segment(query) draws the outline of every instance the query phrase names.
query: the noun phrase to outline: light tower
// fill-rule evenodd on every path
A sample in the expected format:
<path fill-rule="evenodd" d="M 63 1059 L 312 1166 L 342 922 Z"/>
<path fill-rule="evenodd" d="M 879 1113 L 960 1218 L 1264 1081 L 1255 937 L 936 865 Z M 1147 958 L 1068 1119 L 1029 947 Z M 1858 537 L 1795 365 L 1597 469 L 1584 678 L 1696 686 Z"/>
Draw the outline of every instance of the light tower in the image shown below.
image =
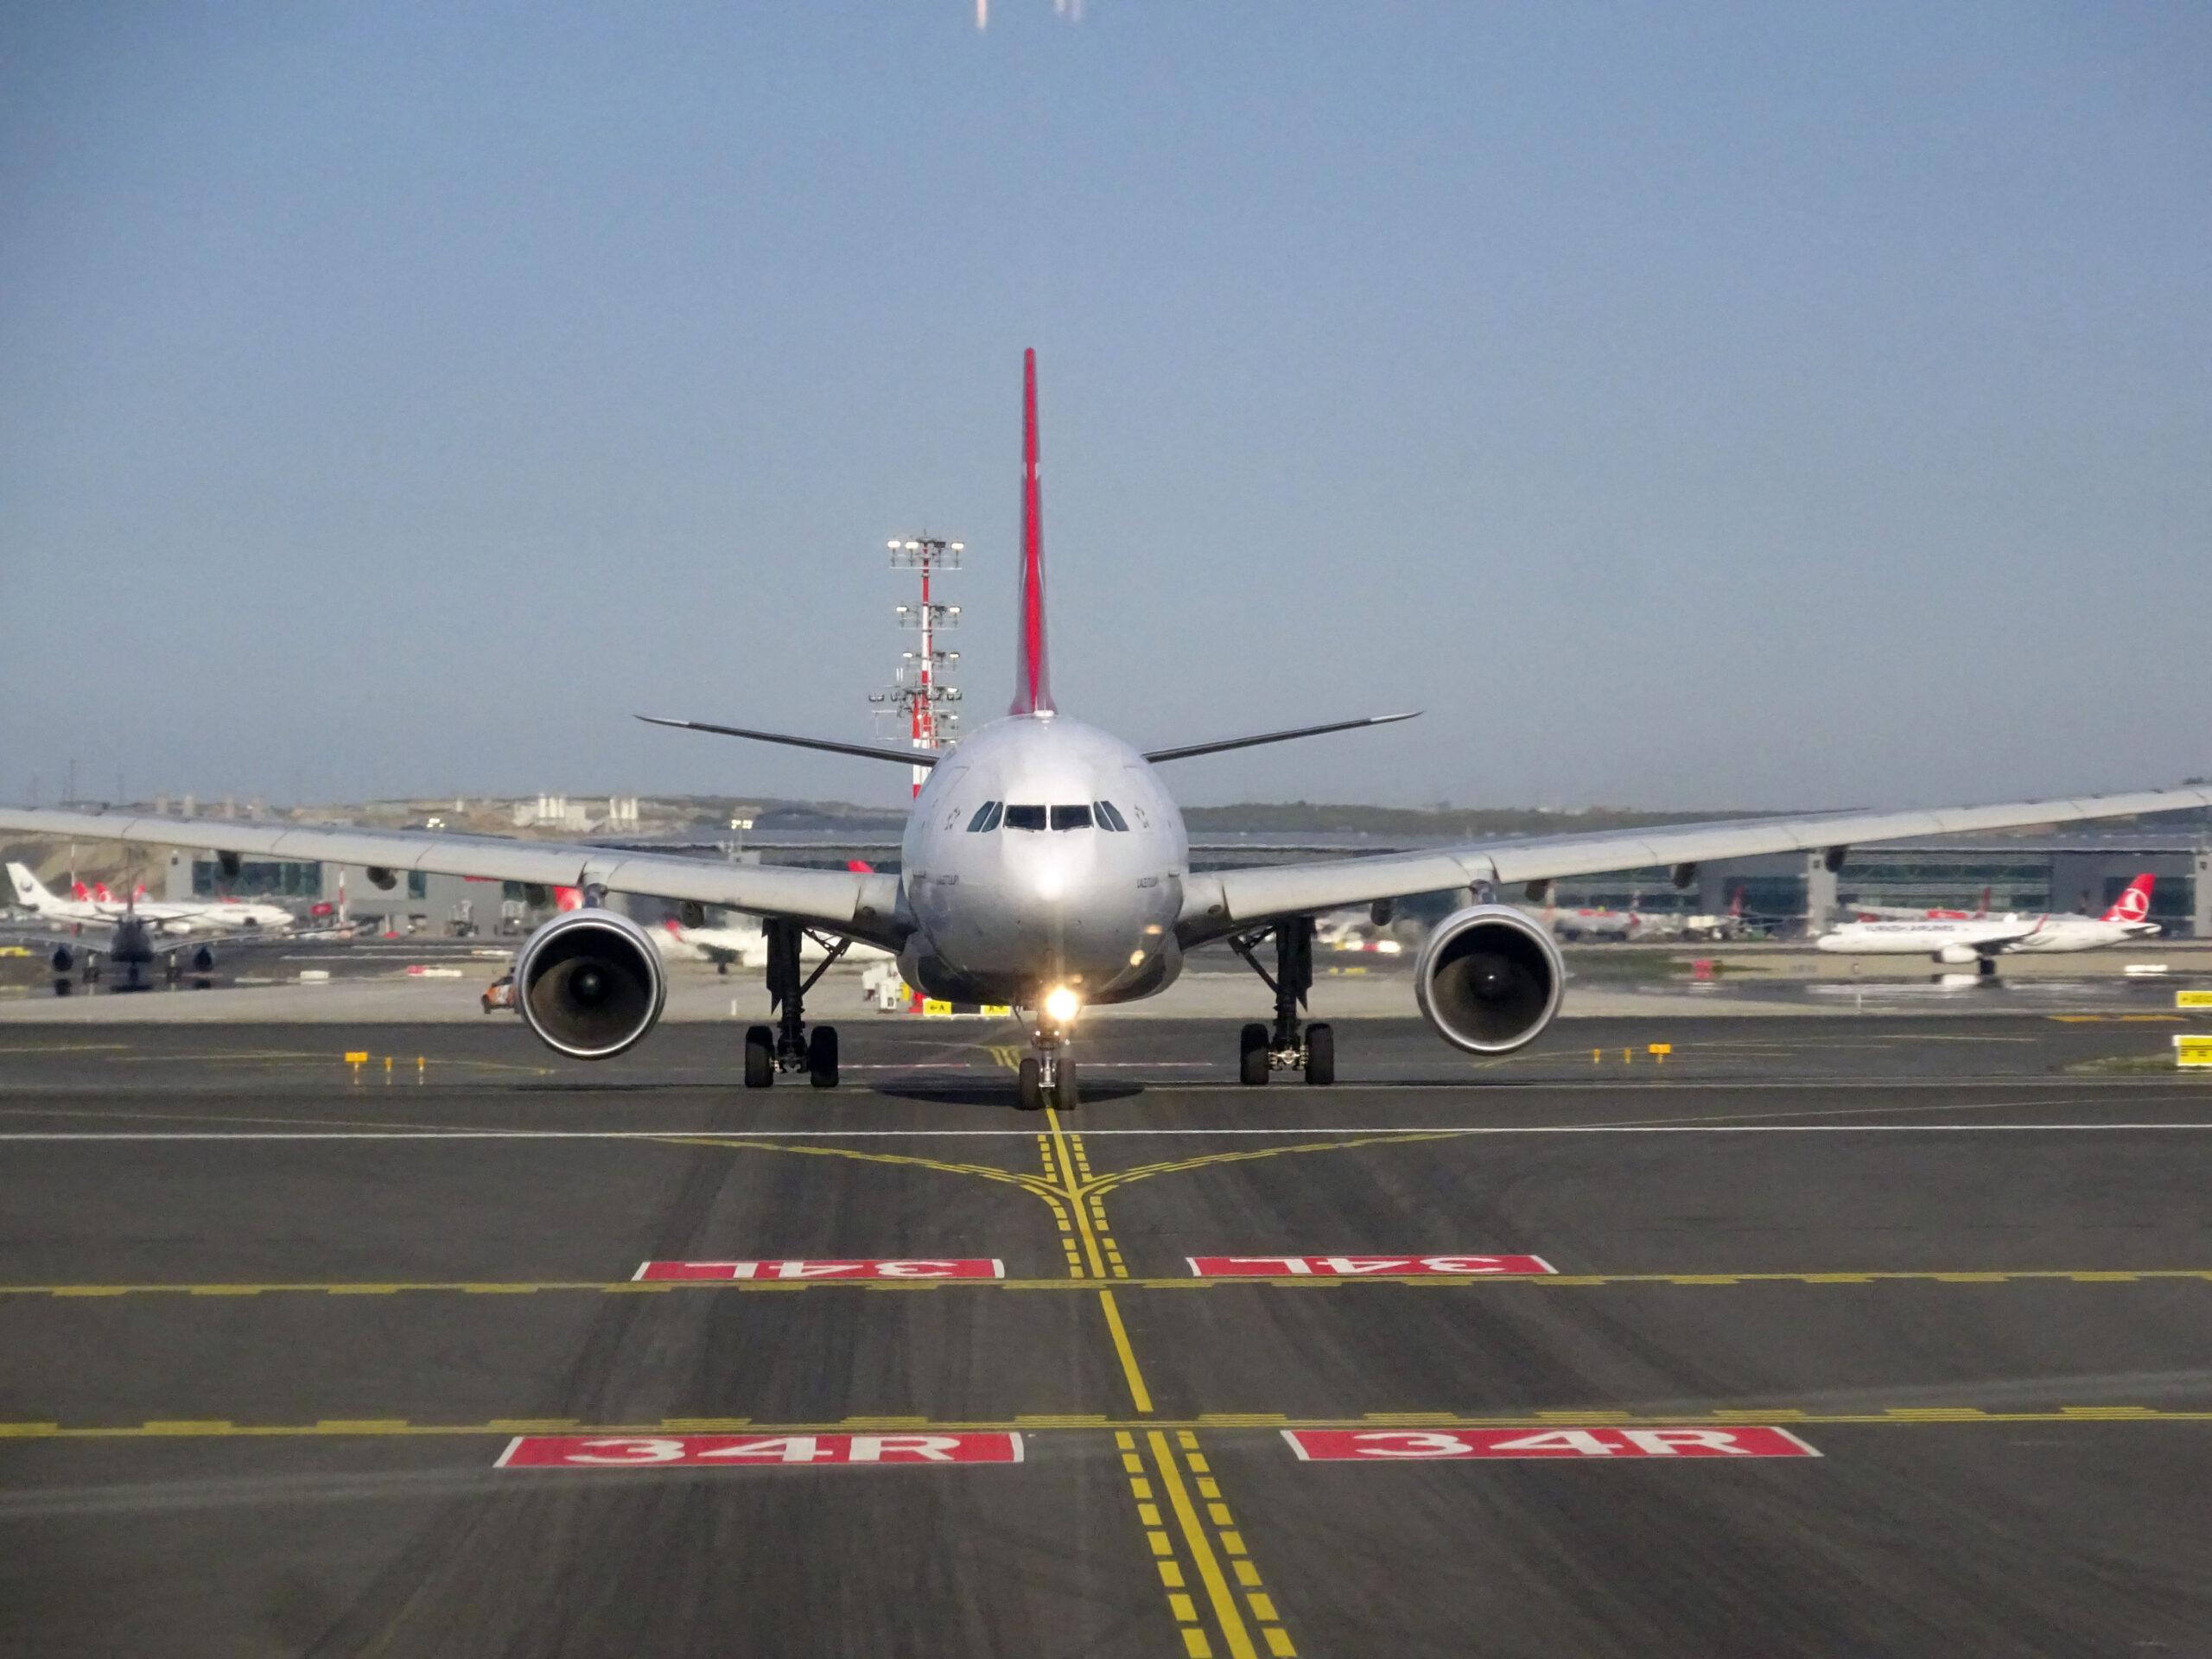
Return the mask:
<path fill-rule="evenodd" d="M 938 647 L 937 633 L 957 626 L 961 607 L 939 602 L 932 595 L 932 577 L 960 569 L 964 547 L 961 542 L 924 537 L 887 542 L 892 569 L 918 570 L 920 582 L 920 603 L 895 607 L 900 627 L 917 630 L 917 648 L 903 652 L 899 671 L 889 690 L 870 695 L 875 715 L 904 730 L 916 750 L 939 751 L 957 740 L 958 714 L 948 705 L 959 702 L 961 693 L 950 678 L 960 653 Z M 918 764 L 912 771 L 912 793 L 919 795 L 928 767 Z"/>

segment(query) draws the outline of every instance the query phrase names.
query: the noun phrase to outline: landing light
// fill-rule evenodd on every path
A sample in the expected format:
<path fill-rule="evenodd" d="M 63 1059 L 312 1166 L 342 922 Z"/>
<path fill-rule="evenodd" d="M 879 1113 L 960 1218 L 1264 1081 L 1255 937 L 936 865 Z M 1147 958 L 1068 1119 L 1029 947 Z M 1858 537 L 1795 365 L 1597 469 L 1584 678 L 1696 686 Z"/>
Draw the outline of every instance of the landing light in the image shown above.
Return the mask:
<path fill-rule="evenodd" d="M 1067 986 L 1058 986 L 1050 990 L 1043 999 L 1043 1012 L 1057 1025 L 1066 1026 L 1074 1020 L 1081 1007 L 1081 998 Z"/>

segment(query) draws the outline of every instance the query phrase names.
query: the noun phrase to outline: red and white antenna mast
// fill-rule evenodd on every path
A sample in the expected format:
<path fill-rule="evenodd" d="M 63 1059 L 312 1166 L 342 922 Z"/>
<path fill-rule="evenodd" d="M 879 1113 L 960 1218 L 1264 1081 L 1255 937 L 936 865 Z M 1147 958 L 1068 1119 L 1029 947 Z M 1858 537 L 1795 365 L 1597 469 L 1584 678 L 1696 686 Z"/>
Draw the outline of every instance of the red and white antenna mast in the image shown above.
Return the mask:
<path fill-rule="evenodd" d="M 961 542 L 924 537 L 887 542 L 892 568 L 919 572 L 920 603 L 895 607 L 900 627 L 918 632 L 918 648 L 904 652 L 899 673 L 888 690 L 870 695 L 877 716 L 903 728 L 916 750 L 940 751 L 957 741 L 958 713 L 946 705 L 959 702 L 961 694 L 950 677 L 960 653 L 939 647 L 937 634 L 957 626 L 961 607 L 938 602 L 932 594 L 932 577 L 960 569 L 964 548 Z M 918 796 L 928 770 L 918 764 L 912 769 L 912 792 Z"/>

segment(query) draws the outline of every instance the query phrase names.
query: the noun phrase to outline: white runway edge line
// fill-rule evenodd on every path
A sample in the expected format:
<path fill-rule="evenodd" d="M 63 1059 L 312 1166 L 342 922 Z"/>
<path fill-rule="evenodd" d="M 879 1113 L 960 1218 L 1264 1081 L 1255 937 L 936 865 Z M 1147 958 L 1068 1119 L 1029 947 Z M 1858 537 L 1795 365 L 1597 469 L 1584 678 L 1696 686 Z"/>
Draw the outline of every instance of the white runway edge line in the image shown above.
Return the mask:
<path fill-rule="evenodd" d="M 1265 1137 L 1408 1135 L 1482 1137 L 1821 1135 L 1912 1135 L 2065 1134 L 2212 1131 L 2212 1122 L 2094 1122 L 2007 1123 L 1739 1124 L 1633 1126 L 1575 1125 L 1472 1127 L 1431 1123 L 1370 1126 L 1082 1128 L 1084 1137 Z M 692 1127 L 652 1130 L 553 1130 L 534 1129 L 220 1131 L 0 1131 L 0 1142 L 200 1142 L 566 1141 L 712 1141 L 959 1138 L 1035 1141 L 1036 1129 L 757 1130 Z"/>

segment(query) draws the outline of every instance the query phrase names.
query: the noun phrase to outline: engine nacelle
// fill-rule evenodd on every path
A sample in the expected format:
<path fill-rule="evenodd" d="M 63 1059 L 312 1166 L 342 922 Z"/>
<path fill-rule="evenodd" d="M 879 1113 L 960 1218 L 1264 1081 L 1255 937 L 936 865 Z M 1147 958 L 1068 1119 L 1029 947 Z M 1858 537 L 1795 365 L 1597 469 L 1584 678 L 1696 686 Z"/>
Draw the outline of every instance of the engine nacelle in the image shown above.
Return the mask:
<path fill-rule="evenodd" d="M 1564 963 L 1548 930 L 1519 910 L 1502 905 L 1476 905 L 1451 914 L 1430 934 L 1415 963 L 1415 994 L 1422 1014 L 1445 1039 L 1472 1053 L 1492 1054 L 1512 1051 L 1531 1041 L 1545 1029 L 1559 1010 L 1565 976 Z"/>
<path fill-rule="evenodd" d="M 1933 960 L 1942 963 L 1961 965 L 1975 963 L 1981 955 L 1974 946 L 1961 944 L 1950 944 L 1943 946 L 1934 954 Z"/>
<path fill-rule="evenodd" d="M 618 1055 L 647 1035 L 660 1017 L 666 997 L 666 980 L 658 952 L 646 932 L 626 917 L 609 909 L 593 907 L 563 913 L 538 928 L 518 950 L 513 971 L 516 1005 L 531 1028 L 548 1046 L 574 1058 L 596 1059 Z"/>

